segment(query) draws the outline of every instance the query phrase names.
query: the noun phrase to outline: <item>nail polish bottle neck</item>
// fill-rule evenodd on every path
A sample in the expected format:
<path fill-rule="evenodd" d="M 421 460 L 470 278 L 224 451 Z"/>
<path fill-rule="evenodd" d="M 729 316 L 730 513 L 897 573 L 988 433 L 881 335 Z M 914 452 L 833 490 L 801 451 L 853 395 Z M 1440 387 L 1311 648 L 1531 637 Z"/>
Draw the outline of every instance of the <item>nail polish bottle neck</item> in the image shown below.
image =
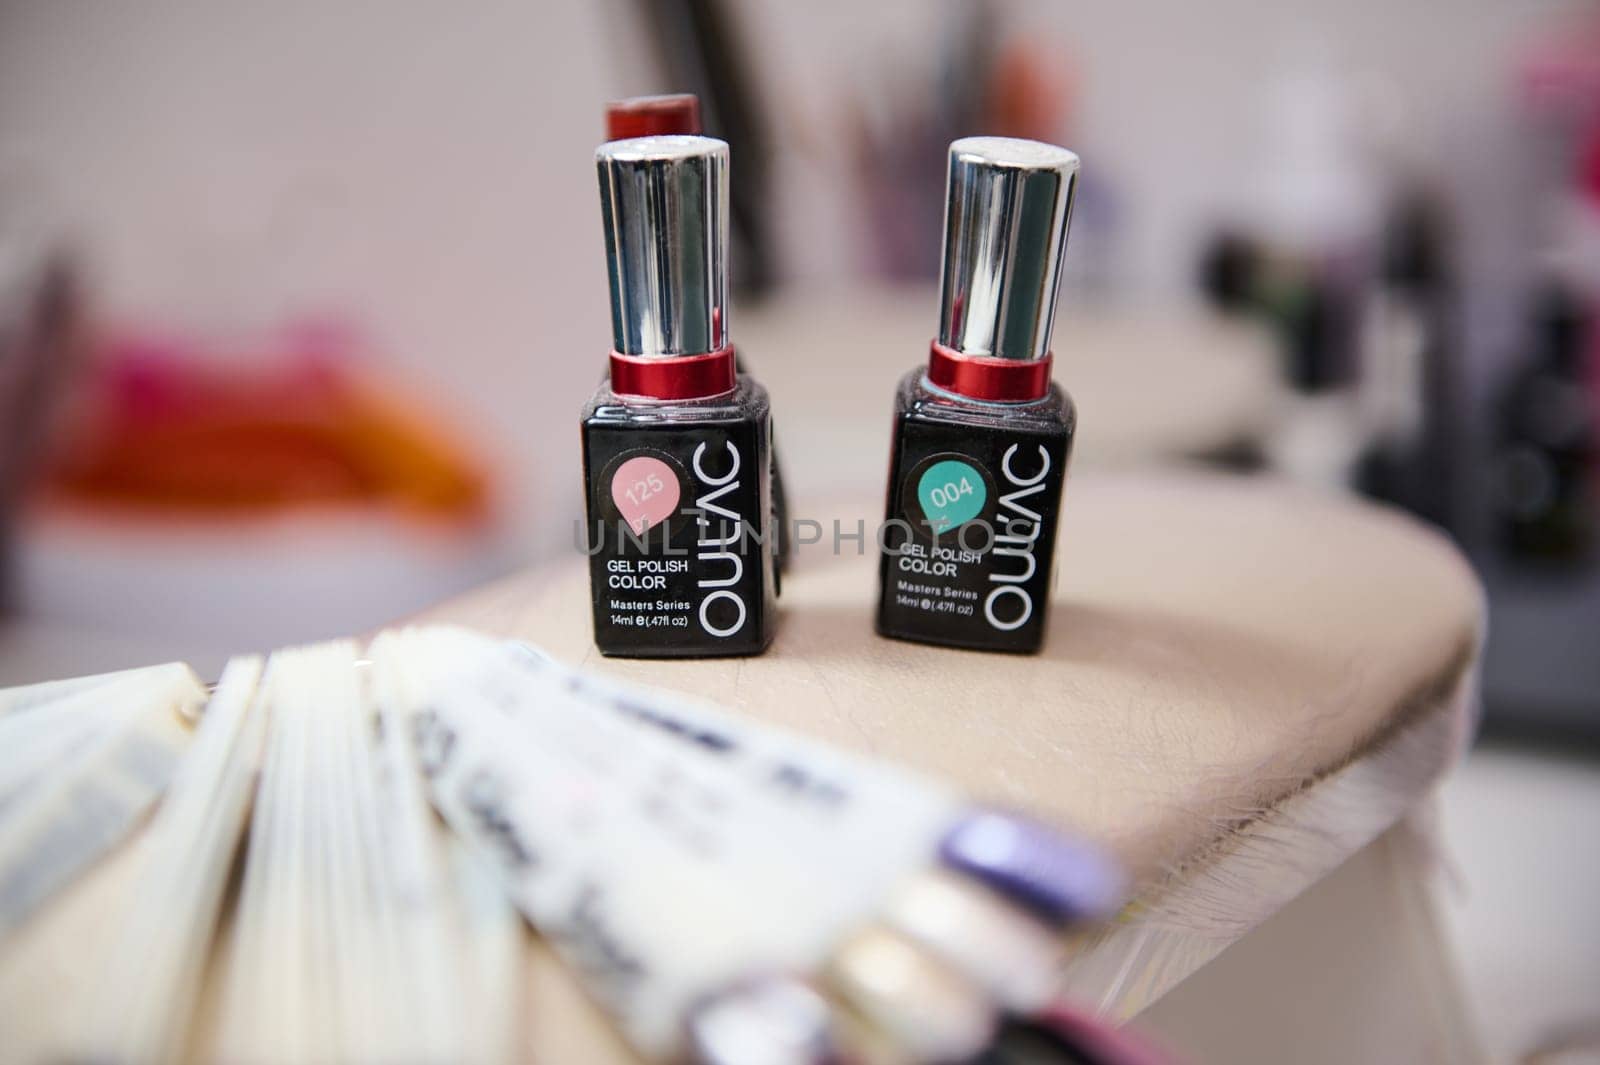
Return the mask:
<path fill-rule="evenodd" d="M 1029 402 L 1043 398 L 1050 391 L 1052 355 L 1048 352 L 1038 359 L 1019 360 L 965 354 L 934 341 L 931 346 L 927 375 L 928 381 L 939 389 L 978 401 L 1010 403 Z"/>
<path fill-rule="evenodd" d="M 675 356 L 645 356 L 624 354 L 613 350 L 610 356 L 611 390 L 619 395 L 659 401 L 689 400 L 713 397 L 731 392 L 737 385 L 734 348 L 730 345 L 709 353 Z"/>

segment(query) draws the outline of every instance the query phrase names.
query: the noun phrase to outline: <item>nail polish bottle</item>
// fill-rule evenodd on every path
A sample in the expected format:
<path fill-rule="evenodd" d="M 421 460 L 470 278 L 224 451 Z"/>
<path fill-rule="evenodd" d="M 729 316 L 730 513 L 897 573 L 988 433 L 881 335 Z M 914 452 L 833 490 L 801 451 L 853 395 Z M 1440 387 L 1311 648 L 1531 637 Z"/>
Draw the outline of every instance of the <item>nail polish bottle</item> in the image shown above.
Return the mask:
<path fill-rule="evenodd" d="M 1079 161 L 1075 154 L 1057 146 L 1010 138 L 976 137 L 954 141 L 949 152 L 939 331 L 927 364 L 904 376 L 897 390 L 876 629 L 887 637 L 976 649 L 1028 653 L 1039 651 L 1046 632 L 1060 498 L 1074 431 L 1076 413 L 1070 399 L 1051 379 L 1051 328 Z"/>
<path fill-rule="evenodd" d="M 609 373 L 582 414 L 582 441 L 595 644 L 603 654 L 632 657 L 681 657 L 756 654 L 770 645 L 776 621 L 770 468 L 771 428 L 768 395 L 750 376 L 737 373 L 727 333 L 728 149 L 723 141 L 697 136 L 656 136 L 605 143 L 596 153 L 611 298 L 613 341 Z"/>
<path fill-rule="evenodd" d="M 700 135 L 702 131 L 699 98 L 690 92 L 632 97 L 608 102 L 605 115 L 606 137 L 608 141 L 655 135 L 685 134 Z M 772 484 L 773 519 L 777 533 L 775 548 L 778 576 L 775 580 L 775 593 L 781 595 L 782 574 L 787 571 L 792 555 L 791 525 L 788 520 L 788 508 L 778 444 L 774 433 L 771 476 Z M 735 348 L 736 373 L 749 373 L 742 352 Z"/>

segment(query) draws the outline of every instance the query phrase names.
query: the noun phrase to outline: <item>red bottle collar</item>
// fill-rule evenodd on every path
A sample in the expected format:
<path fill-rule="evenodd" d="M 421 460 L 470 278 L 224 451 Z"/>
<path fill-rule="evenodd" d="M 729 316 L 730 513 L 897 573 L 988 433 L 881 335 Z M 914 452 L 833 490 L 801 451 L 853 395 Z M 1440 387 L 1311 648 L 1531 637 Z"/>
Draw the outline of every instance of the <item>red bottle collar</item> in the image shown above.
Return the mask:
<path fill-rule="evenodd" d="M 679 400 L 703 398 L 727 393 L 737 386 L 734 349 L 728 346 L 711 353 L 671 357 L 627 355 L 613 351 L 610 356 L 611 390 L 620 395 L 641 396 L 661 400 Z"/>
<path fill-rule="evenodd" d="M 930 382 L 939 388 L 975 399 L 997 402 L 1026 402 L 1042 398 L 1048 393 L 1051 377 L 1052 355 L 1048 353 L 1038 360 L 1015 360 L 963 354 L 934 341 L 931 346 L 927 377 Z"/>

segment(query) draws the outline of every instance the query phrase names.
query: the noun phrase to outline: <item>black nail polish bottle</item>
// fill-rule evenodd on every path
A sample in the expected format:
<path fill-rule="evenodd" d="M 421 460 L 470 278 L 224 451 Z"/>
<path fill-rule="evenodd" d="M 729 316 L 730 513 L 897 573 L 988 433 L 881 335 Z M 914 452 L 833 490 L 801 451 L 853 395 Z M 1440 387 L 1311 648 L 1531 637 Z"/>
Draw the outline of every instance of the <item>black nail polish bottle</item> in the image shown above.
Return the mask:
<path fill-rule="evenodd" d="M 1032 141 L 983 137 L 955 141 L 950 147 L 940 329 L 927 363 L 902 379 L 897 393 L 876 629 L 888 637 L 976 649 L 1030 653 L 1041 648 L 1048 619 L 1059 505 L 1075 424 L 1075 407 L 1051 379 L 1050 335 L 1079 159 L 1068 150 Z"/>
<path fill-rule="evenodd" d="M 596 156 L 606 237 L 614 342 L 609 375 L 582 412 L 582 435 L 587 521 L 583 546 L 589 553 L 595 643 L 603 654 L 633 657 L 681 657 L 755 654 L 770 645 L 776 625 L 774 542 L 772 526 L 770 407 L 765 389 L 737 371 L 727 333 L 727 144 L 699 136 L 656 136 L 606 143 Z"/>

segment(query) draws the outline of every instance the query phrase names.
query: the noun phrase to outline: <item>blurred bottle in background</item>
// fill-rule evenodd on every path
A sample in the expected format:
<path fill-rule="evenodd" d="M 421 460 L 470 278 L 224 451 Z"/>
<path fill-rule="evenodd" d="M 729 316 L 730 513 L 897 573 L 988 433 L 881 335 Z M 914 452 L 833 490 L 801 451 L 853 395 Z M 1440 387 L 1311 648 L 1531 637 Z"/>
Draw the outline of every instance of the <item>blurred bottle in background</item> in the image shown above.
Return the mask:
<path fill-rule="evenodd" d="M 1535 298 L 1525 340 L 1497 400 L 1492 503 L 1499 546 L 1515 560 L 1568 566 L 1589 560 L 1593 552 L 1597 529 L 1595 463 L 1599 438 L 1587 377 L 1592 337 L 1591 311 L 1567 284 L 1547 281 Z"/>
<path fill-rule="evenodd" d="M 751 49 L 743 37 L 733 6 L 717 0 L 637 0 L 635 7 L 666 84 L 699 98 L 698 121 L 705 134 L 727 142 L 737 163 L 730 170 L 730 281 L 736 296 L 755 301 L 768 293 L 776 283 L 779 255 L 775 245 L 771 191 L 771 134 L 760 96 L 760 81 L 751 65 Z"/>
<path fill-rule="evenodd" d="M 1366 439 L 1358 399 L 1364 362 L 1362 325 L 1379 262 L 1381 179 L 1374 167 L 1351 77 L 1318 47 L 1284 45 L 1273 76 L 1262 94 L 1263 111 L 1255 150 L 1244 171 L 1254 176 L 1253 196 L 1239 218 L 1221 228 L 1201 256 L 1201 287 L 1219 309 L 1264 318 L 1279 334 L 1288 395 L 1279 429 L 1267 442 L 1267 462 L 1297 480 L 1332 490 L 1350 490 Z"/>
<path fill-rule="evenodd" d="M 1600 619 L 1600 538 L 1600 391 L 1595 388 L 1596 321 L 1600 321 L 1600 182 L 1594 177 L 1600 148 L 1600 12 L 1592 7 L 1545 15 L 1516 50 L 1516 63 L 1503 82 L 1510 133 L 1496 163 L 1507 176 L 1501 199 L 1474 205 L 1484 215 L 1502 217 L 1469 296 L 1478 314 L 1472 476 L 1470 548 L 1487 587 L 1491 617 L 1483 673 L 1487 727 L 1546 737 L 1600 738 L 1600 661 L 1592 652 Z"/>
<path fill-rule="evenodd" d="M 84 357 L 86 344 L 82 287 L 76 262 L 63 244 L 33 171 L 20 156 L 0 160 L 0 616 L 16 606 L 15 552 L 19 514 L 24 497 L 36 482 L 47 453 L 55 414 L 71 376 Z"/>
<path fill-rule="evenodd" d="M 1404 109 L 1385 83 L 1338 66 L 1322 49 L 1285 45 L 1264 96 L 1265 116 L 1254 158 L 1253 199 L 1232 222 L 1219 228 L 1200 256 L 1200 286 L 1212 305 L 1269 322 L 1279 335 L 1286 398 L 1278 426 L 1265 443 L 1266 465 L 1301 482 L 1336 491 L 1352 491 L 1402 507 L 1453 532 L 1460 527 L 1458 490 L 1464 398 L 1457 255 L 1446 192 L 1430 168 L 1406 142 Z"/>
<path fill-rule="evenodd" d="M 1395 200 L 1382 234 L 1380 266 L 1361 335 L 1360 419 L 1367 444 L 1355 471 L 1355 488 L 1365 496 L 1403 507 L 1445 529 L 1456 528 L 1456 475 L 1461 403 L 1457 335 L 1458 296 L 1453 274 L 1454 251 L 1440 198 L 1424 186 L 1401 193 Z"/>
<path fill-rule="evenodd" d="M 1493 548 L 1514 563 L 1564 568 L 1589 562 L 1600 547 L 1600 390 L 1596 362 L 1600 308 L 1600 60 L 1588 45 L 1600 45 L 1600 21 L 1564 22 L 1537 38 L 1524 57 L 1517 84 L 1520 121 L 1528 167 L 1526 217 L 1531 239 L 1532 276 L 1514 347 L 1501 357 L 1492 400 L 1493 448 L 1487 497 Z"/>

